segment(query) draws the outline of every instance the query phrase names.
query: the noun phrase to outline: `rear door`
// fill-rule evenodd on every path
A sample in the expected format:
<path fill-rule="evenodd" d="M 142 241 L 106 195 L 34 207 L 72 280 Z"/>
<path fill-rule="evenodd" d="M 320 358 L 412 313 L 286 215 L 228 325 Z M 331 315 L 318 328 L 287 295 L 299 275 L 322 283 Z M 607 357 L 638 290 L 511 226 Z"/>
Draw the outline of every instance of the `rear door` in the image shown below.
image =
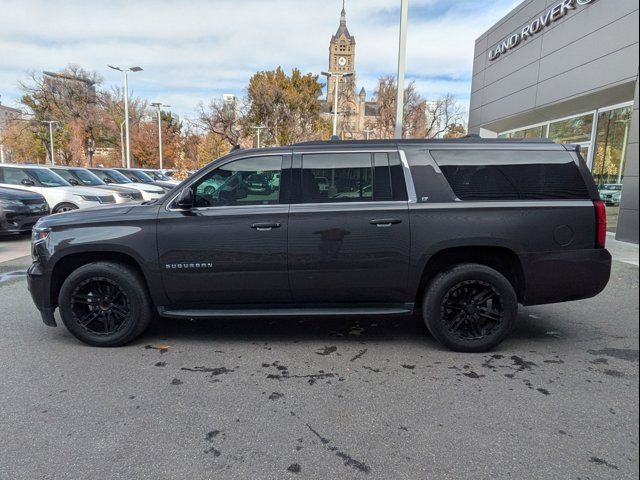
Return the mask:
<path fill-rule="evenodd" d="M 203 307 L 222 304 L 286 303 L 290 301 L 287 271 L 287 252 L 288 206 L 285 188 L 279 182 L 283 160 L 290 161 L 290 155 L 265 155 L 247 157 L 234 160 L 208 172 L 191 184 L 195 194 L 195 207 L 188 211 L 169 208 L 160 212 L 158 226 L 158 242 L 160 266 L 166 293 L 174 305 L 198 305 Z M 251 188 L 246 180 L 256 174 L 271 181 L 269 188 Z"/>
<path fill-rule="evenodd" d="M 362 302 L 395 303 L 407 301 L 407 279 L 410 249 L 410 242 L 407 195 L 402 168 L 397 150 L 375 151 L 304 153 L 293 155 L 292 200 L 289 219 L 289 275 L 293 299 L 296 303 L 357 303 Z"/>

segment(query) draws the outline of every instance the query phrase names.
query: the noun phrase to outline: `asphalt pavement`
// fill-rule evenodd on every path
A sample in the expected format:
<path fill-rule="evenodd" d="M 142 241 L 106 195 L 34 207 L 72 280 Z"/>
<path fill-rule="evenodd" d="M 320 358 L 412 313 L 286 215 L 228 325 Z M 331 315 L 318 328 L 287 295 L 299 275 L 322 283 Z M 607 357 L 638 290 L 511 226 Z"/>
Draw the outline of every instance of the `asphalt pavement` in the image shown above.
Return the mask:
<path fill-rule="evenodd" d="M 413 318 L 310 319 L 202 321 L 161 320 L 132 345 L 114 349 L 91 348 L 77 341 L 63 327 L 51 328 L 43 325 L 28 295 L 24 275 L 30 259 L 23 257 L 0 264 L 0 479 L 297 479 L 638 479 L 638 266 L 615 261 L 611 284 L 601 296 L 585 301 L 521 309 L 514 334 L 491 354 L 459 354 L 442 349 L 428 334 L 420 321 Z"/>

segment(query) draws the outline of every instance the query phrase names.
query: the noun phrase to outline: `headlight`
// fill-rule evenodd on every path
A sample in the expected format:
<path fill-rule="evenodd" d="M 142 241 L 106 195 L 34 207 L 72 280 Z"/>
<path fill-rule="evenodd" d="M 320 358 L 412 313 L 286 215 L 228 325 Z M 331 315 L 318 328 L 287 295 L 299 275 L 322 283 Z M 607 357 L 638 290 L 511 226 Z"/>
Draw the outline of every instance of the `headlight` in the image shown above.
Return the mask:
<path fill-rule="evenodd" d="M 127 193 L 117 193 L 117 196 L 121 198 L 132 198 L 131 194 Z"/>
<path fill-rule="evenodd" d="M 45 227 L 38 227 L 37 225 L 32 228 L 32 244 L 36 244 L 41 242 L 47 239 L 52 229 Z"/>
<path fill-rule="evenodd" d="M 24 204 L 20 201 L 19 200 L 5 199 L 0 198 L 0 206 L 23 206 Z"/>
<path fill-rule="evenodd" d="M 98 196 L 84 195 L 77 195 L 80 197 L 84 200 L 86 201 L 93 202 L 99 202 L 99 200 Z"/>

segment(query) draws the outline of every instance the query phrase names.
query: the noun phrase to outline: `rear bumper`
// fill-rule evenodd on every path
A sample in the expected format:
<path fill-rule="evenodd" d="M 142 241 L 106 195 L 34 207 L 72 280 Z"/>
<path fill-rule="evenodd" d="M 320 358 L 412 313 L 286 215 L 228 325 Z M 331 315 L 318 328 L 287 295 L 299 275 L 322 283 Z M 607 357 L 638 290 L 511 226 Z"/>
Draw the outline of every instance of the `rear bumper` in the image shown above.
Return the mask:
<path fill-rule="evenodd" d="M 27 272 L 27 283 L 30 294 L 36 307 L 40 312 L 44 324 L 55 327 L 56 323 L 54 316 L 55 307 L 51 306 L 50 295 L 50 284 L 49 277 L 44 275 L 41 266 L 38 262 L 34 262 L 29 268 Z"/>
<path fill-rule="evenodd" d="M 609 252 L 605 249 L 580 250 L 529 254 L 523 262 L 525 278 L 525 293 L 523 301 L 523 305 L 535 305 L 562 302 L 590 298 L 599 294 L 606 286 L 610 277 L 612 258 Z"/>

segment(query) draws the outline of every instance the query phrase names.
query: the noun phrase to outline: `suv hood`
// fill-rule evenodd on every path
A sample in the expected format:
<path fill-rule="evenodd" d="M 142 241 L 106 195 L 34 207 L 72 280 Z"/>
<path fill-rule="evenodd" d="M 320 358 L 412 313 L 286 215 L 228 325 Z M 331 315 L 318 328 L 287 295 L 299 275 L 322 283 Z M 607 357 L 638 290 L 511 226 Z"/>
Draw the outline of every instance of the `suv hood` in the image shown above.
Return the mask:
<path fill-rule="evenodd" d="M 40 200 L 43 202 L 45 201 L 44 197 L 41 195 L 32 191 L 12 188 L 0 187 L 0 199 L 21 200 Z"/>
<path fill-rule="evenodd" d="M 130 215 L 138 215 L 142 218 L 155 218 L 160 204 L 150 204 L 146 205 L 138 204 L 114 204 L 112 205 L 95 207 L 84 209 L 80 209 L 62 213 L 50 215 L 41 219 L 36 225 L 39 227 L 51 228 L 71 226 L 76 227 L 84 225 L 98 225 L 102 223 L 111 224 L 125 221 L 130 221 L 126 217 Z"/>
<path fill-rule="evenodd" d="M 72 193 L 76 195 L 95 196 L 104 196 L 108 194 L 103 189 L 92 187 L 88 187 L 78 186 L 76 187 L 55 187 L 58 188 L 66 188 Z"/>

